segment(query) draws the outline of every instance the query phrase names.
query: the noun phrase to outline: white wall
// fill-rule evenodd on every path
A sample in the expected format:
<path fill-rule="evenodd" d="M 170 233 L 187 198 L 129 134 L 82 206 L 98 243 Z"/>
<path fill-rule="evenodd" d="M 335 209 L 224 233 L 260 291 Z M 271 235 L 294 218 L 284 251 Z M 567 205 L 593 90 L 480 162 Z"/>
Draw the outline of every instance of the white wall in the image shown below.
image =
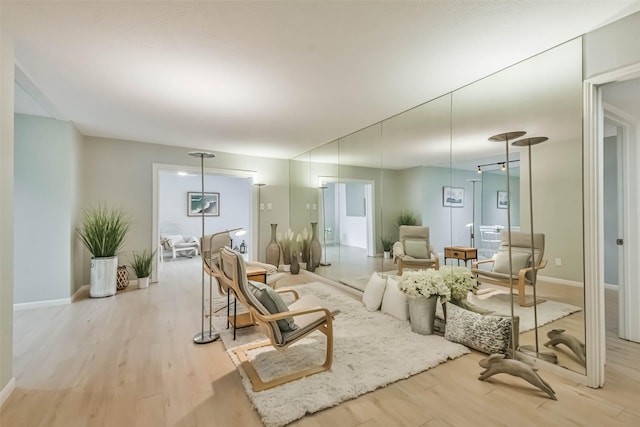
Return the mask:
<path fill-rule="evenodd" d="M 241 237 L 234 239 L 234 243 L 239 245 L 244 239 L 248 247 L 248 252 L 252 241 L 251 237 L 253 231 L 251 218 L 253 213 L 252 200 L 253 183 L 251 178 L 205 174 L 205 192 L 219 192 L 219 216 L 205 216 L 205 235 L 239 227 L 244 227 L 247 233 Z M 176 171 L 165 171 L 159 173 L 159 216 L 160 232 L 188 235 L 200 237 L 202 228 L 201 216 L 187 216 L 187 192 L 201 192 L 201 178 L 199 174 L 177 175 Z"/>
<path fill-rule="evenodd" d="M 14 189 L 14 303 L 22 303 L 69 298 L 75 290 L 73 284 L 74 260 L 72 256 L 75 239 L 74 221 L 76 216 L 77 204 L 76 186 L 77 180 L 79 135 L 71 123 L 48 118 L 15 114 Z"/>
<path fill-rule="evenodd" d="M 131 229 L 122 248 L 122 258 L 128 260 L 129 251 L 152 247 L 152 186 L 153 164 L 180 165 L 199 170 L 200 160 L 188 155 L 189 148 L 92 137 L 85 137 L 82 156 L 83 161 L 81 207 L 103 203 L 113 207 L 123 208 L 131 217 Z M 269 223 L 285 224 L 278 230 L 287 229 L 289 218 L 289 189 L 288 185 L 289 169 L 287 160 L 273 159 L 238 155 L 216 152 L 216 157 L 206 161 L 205 168 L 252 172 L 257 176 L 256 180 L 266 184 L 262 189 L 262 203 L 271 203 L 273 209 L 260 211 L 260 259 L 264 260 L 264 249 L 268 243 L 270 232 Z M 89 254 L 85 250 L 83 263 L 84 269 L 82 277 L 88 284 L 89 276 Z M 253 200 L 257 201 L 257 188 L 253 188 Z M 221 210 L 225 209 L 225 199 L 221 198 Z M 186 203 L 186 195 L 185 200 L 178 203 L 181 207 Z"/>

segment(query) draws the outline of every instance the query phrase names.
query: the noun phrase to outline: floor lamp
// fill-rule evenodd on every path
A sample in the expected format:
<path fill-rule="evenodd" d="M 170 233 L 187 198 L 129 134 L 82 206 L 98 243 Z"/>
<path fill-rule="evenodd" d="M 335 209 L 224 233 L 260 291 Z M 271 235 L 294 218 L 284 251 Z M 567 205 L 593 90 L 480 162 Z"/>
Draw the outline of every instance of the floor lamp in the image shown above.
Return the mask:
<path fill-rule="evenodd" d="M 495 135 L 489 138 L 489 141 L 496 142 L 505 142 L 506 161 L 507 193 L 507 232 L 509 247 L 509 278 L 511 301 L 510 307 L 512 324 L 511 355 L 512 360 L 505 362 L 504 366 L 497 367 L 489 376 L 485 374 L 490 371 L 487 369 L 481 378 L 486 379 L 495 373 L 508 373 L 522 378 L 538 388 L 546 392 L 553 400 L 557 400 L 555 393 L 551 387 L 543 380 L 538 375 L 529 364 L 517 359 L 515 341 L 514 337 L 520 332 L 516 329 L 513 296 L 513 271 L 511 241 L 510 195 L 509 148 L 509 142 L 521 137 L 527 133 L 523 131 L 513 131 Z M 481 360 L 479 364 L 484 367 L 488 367 L 487 360 L 495 355 L 491 355 L 486 359 Z M 537 377 L 538 381 L 532 381 L 532 377 Z"/>
<path fill-rule="evenodd" d="M 199 344 L 204 344 L 212 342 L 220 338 L 219 333 L 214 330 L 212 324 L 211 315 L 209 318 L 209 329 L 205 331 L 205 309 L 204 305 L 205 301 L 205 282 L 204 259 L 201 253 L 201 286 L 202 290 L 201 305 L 201 331 L 196 334 L 193 338 L 194 343 Z M 203 241 L 205 233 L 205 206 L 204 183 L 204 158 L 211 158 L 215 157 L 215 154 L 208 152 L 189 152 L 189 156 L 200 158 L 201 174 L 201 242 Z M 211 309 L 212 303 L 212 285 L 210 280 L 209 289 L 209 295 L 210 309 L 209 313 L 212 313 Z"/>
<path fill-rule="evenodd" d="M 260 222 L 261 216 L 261 188 L 267 184 L 263 183 L 256 183 L 253 185 L 258 187 L 258 237 L 257 248 L 258 248 L 257 252 L 258 260 L 260 260 L 260 234 L 261 226 Z"/>
<path fill-rule="evenodd" d="M 557 355 L 552 352 L 539 352 L 539 346 L 538 331 L 537 308 L 538 303 L 536 289 L 537 276 L 534 247 L 533 248 L 534 236 L 533 213 L 532 178 L 532 156 L 531 147 L 549 140 L 547 137 L 533 137 L 514 141 L 511 146 L 522 147 L 528 147 L 528 164 L 529 186 L 530 227 L 531 243 L 531 261 L 533 268 L 532 284 L 533 288 L 534 310 L 535 342 L 535 348 L 528 346 L 521 346 L 520 350 L 528 354 L 533 355 L 542 359 L 553 363 L 557 363 Z"/>
<path fill-rule="evenodd" d="M 327 230 L 326 225 L 326 214 L 325 195 L 325 191 L 328 187 L 323 185 L 319 187 L 322 191 L 322 203 L 323 207 L 322 216 L 323 222 L 322 220 L 323 226 L 323 237 L 324 259 L 324 263 L 320 262 L 320 266 L 329 266 L 332 264 L 327 262 L 326 241 L 326 234 Z"/>
<path fill-rule="evenodd" d="M 513 299 L 513 270 L 512 259 L 511 236 L 511 212 L 510 195 L 511 197 L 510 186 L 509 149 L 509 142 L 526 134 L 526 131 L 513 131 L 495 135 L 489 138 L 489 141 L 496 142 L 505 142 L 506 164 L 507 192 L 507 232 L 509 247 L 509 280 L 511 300 L 510 308 L 511 310 L 511 319 L 515 318 Z M 515 359 L 516 355 L 515 339 L 512 339 L 511 357 Z M 512 321 L 512 337 L 515 337 L 520 332 L 516 330 L 515 322 Z"/>
<path fill-rule="evenodd" d="M 475 238 L 475 229 L 476 225 L 475 216 L 475 201 L 476 187 L 476 183 L 481 181 L 481 179 L 468 179 L 467 182 L 472 182 L 472 221 L 470 227 L 470 247 L 474 248 Z"/>

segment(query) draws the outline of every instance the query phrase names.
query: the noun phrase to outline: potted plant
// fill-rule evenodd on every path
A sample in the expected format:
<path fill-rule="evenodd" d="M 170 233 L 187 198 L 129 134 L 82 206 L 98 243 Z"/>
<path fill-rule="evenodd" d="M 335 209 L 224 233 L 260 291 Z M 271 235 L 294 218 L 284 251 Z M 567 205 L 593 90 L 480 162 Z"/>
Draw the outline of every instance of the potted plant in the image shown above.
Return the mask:
<path fill-rule="evenodd" d="M 380 237 L 383 248 L 384 258 L 386 259 L 390 258 L 390 254 L 393 246 L 393 241 L 390 237 L 384 236 Z"/>
<path fill-rule="evenodd" d="M 135 273 L 138 279 L 138 288 L 147 288 L 149 284 L 149 276 L 151 275 L 153 262 L 154 256 L 155 258 L 156 251 L 152 252 L 146 249 L 141 252 L 133 251 L 133 260 L 131 266 Z"/>
<path fill-rule="evenodd" d="M 415 226 L 413 225 L 418 225 L 417 217 L 416 216 L 413 212 L 407 211 L 401 211 L 396 220 L 398 226 L 406 225 Z"/>
<path fill-rule="evenodd" d="M 76 231 L 78 235 L 91 254 L 90 297 L 103 297 L 115 295 L 117 288 L 117 274 L 118 260 L 116 254 L 122 245 L 129 229 L 129 221 L 122 210 L 112 209 L 100 205 L 82 211 L 82 222 Z"/>
<path fill-rule="evenodd" d="M 428 270 L 408 271 L 404 272 L 397 284 L 400 291 L 409 296 L 409 307 L 411 326 L 412 331 L 425 335 L 429 335 L 433 333 L 435 319 L 436 307 L 438 300 L 443 304 L 451 299 L 451 290 L 445 282 L 440 272 L 434 269 L 426 269 Z"/>

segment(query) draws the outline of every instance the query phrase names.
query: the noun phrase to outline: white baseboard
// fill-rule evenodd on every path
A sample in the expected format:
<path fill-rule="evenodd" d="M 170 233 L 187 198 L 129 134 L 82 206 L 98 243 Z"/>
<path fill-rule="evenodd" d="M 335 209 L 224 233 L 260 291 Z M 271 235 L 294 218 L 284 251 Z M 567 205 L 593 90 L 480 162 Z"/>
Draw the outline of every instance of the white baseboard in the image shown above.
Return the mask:
<path fill-rule="evenodd" d="M 79 297 L 80 294 L 90 287 L 90 285 L 82 285 L 71 297 L 71 302 L 75 302 Z"/>
<path fill-rule="evenodd" d="M 0 409 L 4 403 L 8 398 L 11 394 L 15 388 L 15 379 L 16 378 L 12 377 L 5 387 L 1 390 L 0 391 Z"/>
<path fill-rule="evenodd" d="M 614 291 L 619 291 L 620 287 L 618 286 L 620 285 L 610 284 L 605 283 L 605 289 L 616 290 Z"/>
<path fill-rule="evenodd" d="M 554 283 L 564 285 L 579 287 L 583 288 L 585 283 L 581 282 L 575 281 L 544 276 L 538 275 L 538 280 L 542 280 L 546 282 Z"/>
<path fill-rule="evenodd" d="M 18 311 L 30 309 L 48 307 L 62 305 L 71 304 L 71 298 L 61 298 L 63 299 L 50 300 L 38 301 L 23 303 L 17 303 L 13 305 L 14 311 Z"/>

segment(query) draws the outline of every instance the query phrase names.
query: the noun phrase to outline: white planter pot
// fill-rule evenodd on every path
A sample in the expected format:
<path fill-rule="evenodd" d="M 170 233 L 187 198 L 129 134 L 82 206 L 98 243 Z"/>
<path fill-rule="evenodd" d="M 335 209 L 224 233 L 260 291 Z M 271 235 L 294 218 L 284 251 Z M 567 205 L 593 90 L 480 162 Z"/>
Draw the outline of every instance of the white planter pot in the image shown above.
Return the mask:
<path fill-rule="evenodd" d="M 410 316 L 411 330 L 419 334 L 425 335 L 429 335 L 433 334 L 436 310 L 438 299 L 437 295 L 428 298 L 420 297 L 408 298 Z"/>
<path fill-rule="evenodd" d="M 143 278 L 138 278 L 138 288 L 141 289 L 148 288 L 149 284 L 149 277 L 145 277 Z"/>
<path fill-rule="evenodd" d="M 101 258 L 92 258 L 91 261 L 90 288 L 90 295 L 92 298 L 112 296 L 117 292 L 117 273 L 118 261 L 117 256 L 113 257 Z"/>
<path fill-rule="evenodd" d="M 384 251 L 383 254 L 384 258 L 386 259 L 390 259 L 390 251 Z"/>

